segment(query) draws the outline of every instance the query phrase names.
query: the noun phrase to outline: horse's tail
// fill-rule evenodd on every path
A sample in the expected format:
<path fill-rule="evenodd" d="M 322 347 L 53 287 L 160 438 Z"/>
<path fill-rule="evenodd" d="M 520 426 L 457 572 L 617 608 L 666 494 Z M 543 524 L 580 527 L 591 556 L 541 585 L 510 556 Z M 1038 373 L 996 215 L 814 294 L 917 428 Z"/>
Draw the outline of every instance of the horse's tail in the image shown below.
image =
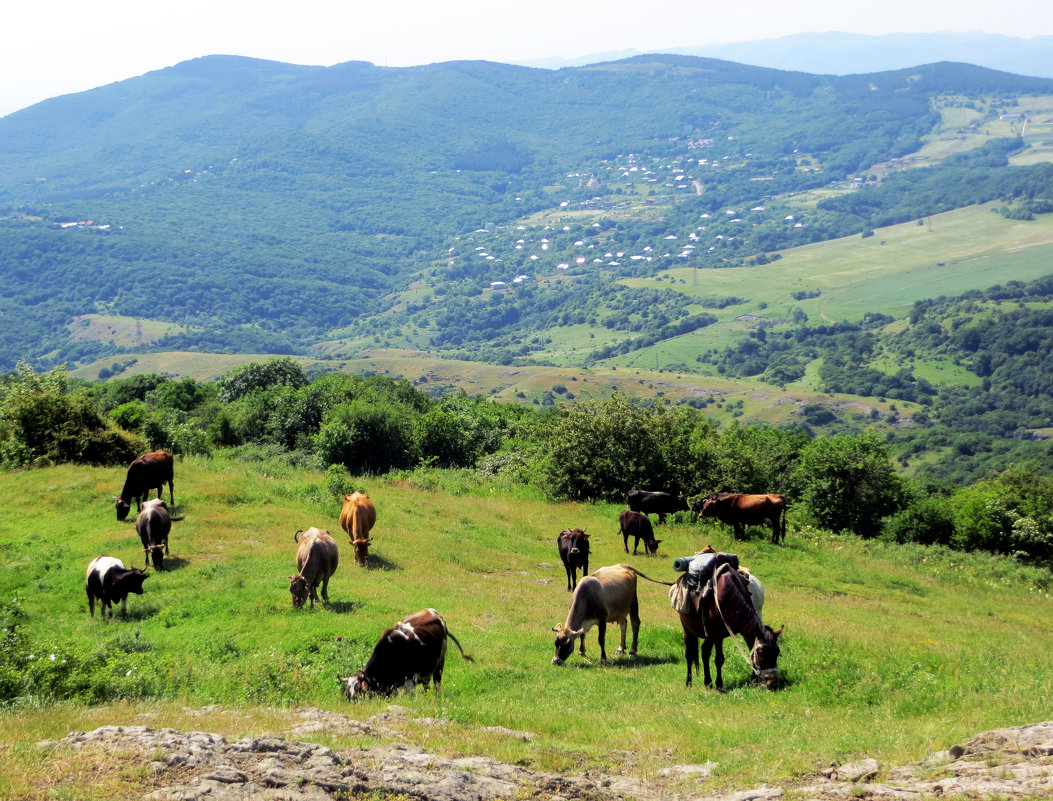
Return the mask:
<path fill-rule="evenodd" d="M 628 565 L 623 565 L 637 575 L 643 578 L 648 581 L 659 584 L 667 586 L 673 586 L 673 582 L 662 581 L 651 578 L 644 574 L 640 571 L 633 567 Z"/>

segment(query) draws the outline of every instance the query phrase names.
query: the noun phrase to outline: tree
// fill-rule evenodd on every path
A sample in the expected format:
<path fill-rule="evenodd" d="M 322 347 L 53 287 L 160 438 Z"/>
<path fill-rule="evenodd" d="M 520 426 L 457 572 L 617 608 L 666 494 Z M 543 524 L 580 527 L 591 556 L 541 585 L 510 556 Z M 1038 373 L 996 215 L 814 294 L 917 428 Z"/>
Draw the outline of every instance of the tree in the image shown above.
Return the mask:
<path fill-rule="evenodd" d="M 865 537 L 872 537 L 881 532 L 883 518 L 896 513 L 903 505 L 905 498 L 904 486 L 894 470 L 891 449 L 874 434 L 819 438 L 812 441 L 802 450 L 793 478 L 800 488 L 800 497 L 807 505 L 818 523 L 836 532 L 848 530 Z"/>
<path fill-rule="evenodd" d="M 219 379 L 220 399 L 228 403 L 238 399 L 255 389 L 269 388 L 278 385 L 290 386 L 296 388 L 306 386 L 309 382 L 299 363 L 288 357 L 270 359 L 267 363 L 253 362 L 238 366 Z"/>

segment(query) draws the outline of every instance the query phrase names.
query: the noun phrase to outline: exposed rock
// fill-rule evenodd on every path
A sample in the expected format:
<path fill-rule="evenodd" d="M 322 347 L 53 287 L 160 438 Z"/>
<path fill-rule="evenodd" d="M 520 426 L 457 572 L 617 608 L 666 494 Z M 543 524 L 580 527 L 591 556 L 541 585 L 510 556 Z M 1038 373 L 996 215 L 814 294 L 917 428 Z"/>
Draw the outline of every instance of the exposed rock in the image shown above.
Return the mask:
<path fill-rule="evenodd" d="M 787 795 L 818 801 L 852 801 L 860 796 L 860 782 L 878 778 L 883 770 L 874 759 L 866 759 L 829 769 L 807 783 L 785 787 L 768 786 L 721 795 L 698 793 L 715 765 L 678 765 L 660 770 L 654 779 L 619 776 L 576 776 L 539 773 L 482 756 L 456 758 L 429 752 L 415 744 L 402 741 L 336 753 L 329 747 L 271 736 L 244 738 L 232 743 L 215 734 L 131 726 L 105 726 L 90 732 L 73 732 L 61 741 L 43 741 L 37 746 L 51 750 L 92 746 L 112 754 L 141 753 L 155 789 L 143 796 L 150 801 L 250 801 L 329 801 L 355 794 L 384 793 L 431 801 L 496 801 L 500 799 L 528 798 L 546 801 L 605 798 L 644 801 L 774 801 Z M 949 796 L 1012 801 L 1053 796 L 1053 721 L 1030 726 L 989 731 L 918 763 L 887 770 L 884 780 L 865 784 L 865 797 L 881 801 L 915 801 L 919 797 Z M 406 710 L 393 708 L 362 723 L 319 710 L 298 710 L 304 721 L 340 732 L 378 732 L 377 720 L 406 719 Z"/>

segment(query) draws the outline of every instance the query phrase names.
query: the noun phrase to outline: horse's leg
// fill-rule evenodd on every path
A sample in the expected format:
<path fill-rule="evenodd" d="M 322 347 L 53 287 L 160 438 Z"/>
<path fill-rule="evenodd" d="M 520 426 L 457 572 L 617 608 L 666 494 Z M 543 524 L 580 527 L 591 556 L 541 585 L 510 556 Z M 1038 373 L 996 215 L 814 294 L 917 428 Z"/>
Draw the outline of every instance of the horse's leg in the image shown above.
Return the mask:
<path fill-rule="evenodd" d="M 697 636 L 690 634 L 685 628 L 684 633 L 685 659 L 687 666 L 687 672 L 686 687 L 692 687 L 692 664 L 697 670 L 698 664 L 698 647 L 699 645 Z"/>
<path fill-rule="evenodd" d="M 702 641 L 701 651 L 702 665 L 704 673 L 704 683 L 706 687 L 712 687 L 712 679 L 710 671 L 710 657 L 713 647 L 713 640 L 708 637 Z"/>
<path fill-rule="evenodd" d="M 719 691 L 723 690 L 722 669 L 725 659 L 723 649 L 723 636 L 715 640 L 715 652 L 714 662 L 716 670 L 716 683 L 715 688 Z"/>

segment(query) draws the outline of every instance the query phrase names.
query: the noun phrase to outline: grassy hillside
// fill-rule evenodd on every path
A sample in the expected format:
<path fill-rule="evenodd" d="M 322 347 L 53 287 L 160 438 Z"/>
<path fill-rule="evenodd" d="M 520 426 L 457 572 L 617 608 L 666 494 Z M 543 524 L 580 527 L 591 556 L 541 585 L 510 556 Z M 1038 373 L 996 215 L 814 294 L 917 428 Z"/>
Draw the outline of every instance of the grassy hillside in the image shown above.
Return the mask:
<path fill-rule="evenodd" d="M 0 475 L 0 596 L 9 615 L 13 598 L 24 611 L 22 644 L 9 640 L 2 657 L 34 681 L 32 694 L 0 710 L 0 796 L 21 797 L 70 768 L 24 744 L 105 723 L 140 723 L 243 734 L 285 731 L 288 707 L 317 706 L 364 718 L 387 708 L 388 699 L 346 703 L 334 677 L 362 666 L 382 628 L 425 605 L 437 607 L 477 663 L 449 656 L 443 692 L 397 697 L 413 718 L 436 717 L 453 721 L 448 728 L 393 723 L 407 736 L 440 751 L 491 755 L 551 770 L 604 770 L 649 777 L 668 764 L 714 761 L 719 765 L 707 789 L 743 787 L 811 773 L 823 764 L 868 755 L 885 762 L 918 758 L 982 729 L 1047 719 L 1053 687 L 1053 616 L 1049 571 L 1023 570 L 1007 559 L 883 545 L 791 526 L 786 545 L 776 547 L 758 538 L 735 543 L 721 527 L 681 520 L 662 529 L 660 559 L 626 557 L 617 534 L 617 506 L 554 505 L 511 488 L 480 486 L 468 475 L 427 472 L 354 482 L 377 502 L 378 518 L 369 569 L 357 569 L 346 546 L 330 589 L 332 608 L 294 611 L 287 590 L 294 555 L 293 532 L 312 524 L 337 529 L 338 507 L 320 475 L 269 461 L 181 460 L 176 467 L 177 522 L 171 535 L 171 569 L 148 578 L 144 596 L 130 598 L 128 617 L 108 622 L 88 617 L 83 587 L 85 565 L 101 551 L 138 565 L 143 555 L 132 525 L 115 522 L 111 497 L 121 486 L 122 471 L 67 466 Z M 672 579 L 671 559 L 709 544 L 738 553 L 767 585 L 766 622 L 784 626 L 781 689 L 773 694 L 751 683 L 737 653 L 726 643 L 725 694 L 685 686 L 680 628 L 662 587 L 641 581 L 641 654 L 599 666 L 594 632 L 587 637 L 589 660 L 574 655 L 563 669 L 552 666 L 552 626 L 564 618 L 569 599 L 554 543 L 560 529 L 585 526 L 592 534 L 593 567 L 628 561 L 655 578 Z M 532 731 L 529 743 L 481 731 L 485 725 Z M 135 777 L 117 780 L 117 790 L 134 798 Z"/>

